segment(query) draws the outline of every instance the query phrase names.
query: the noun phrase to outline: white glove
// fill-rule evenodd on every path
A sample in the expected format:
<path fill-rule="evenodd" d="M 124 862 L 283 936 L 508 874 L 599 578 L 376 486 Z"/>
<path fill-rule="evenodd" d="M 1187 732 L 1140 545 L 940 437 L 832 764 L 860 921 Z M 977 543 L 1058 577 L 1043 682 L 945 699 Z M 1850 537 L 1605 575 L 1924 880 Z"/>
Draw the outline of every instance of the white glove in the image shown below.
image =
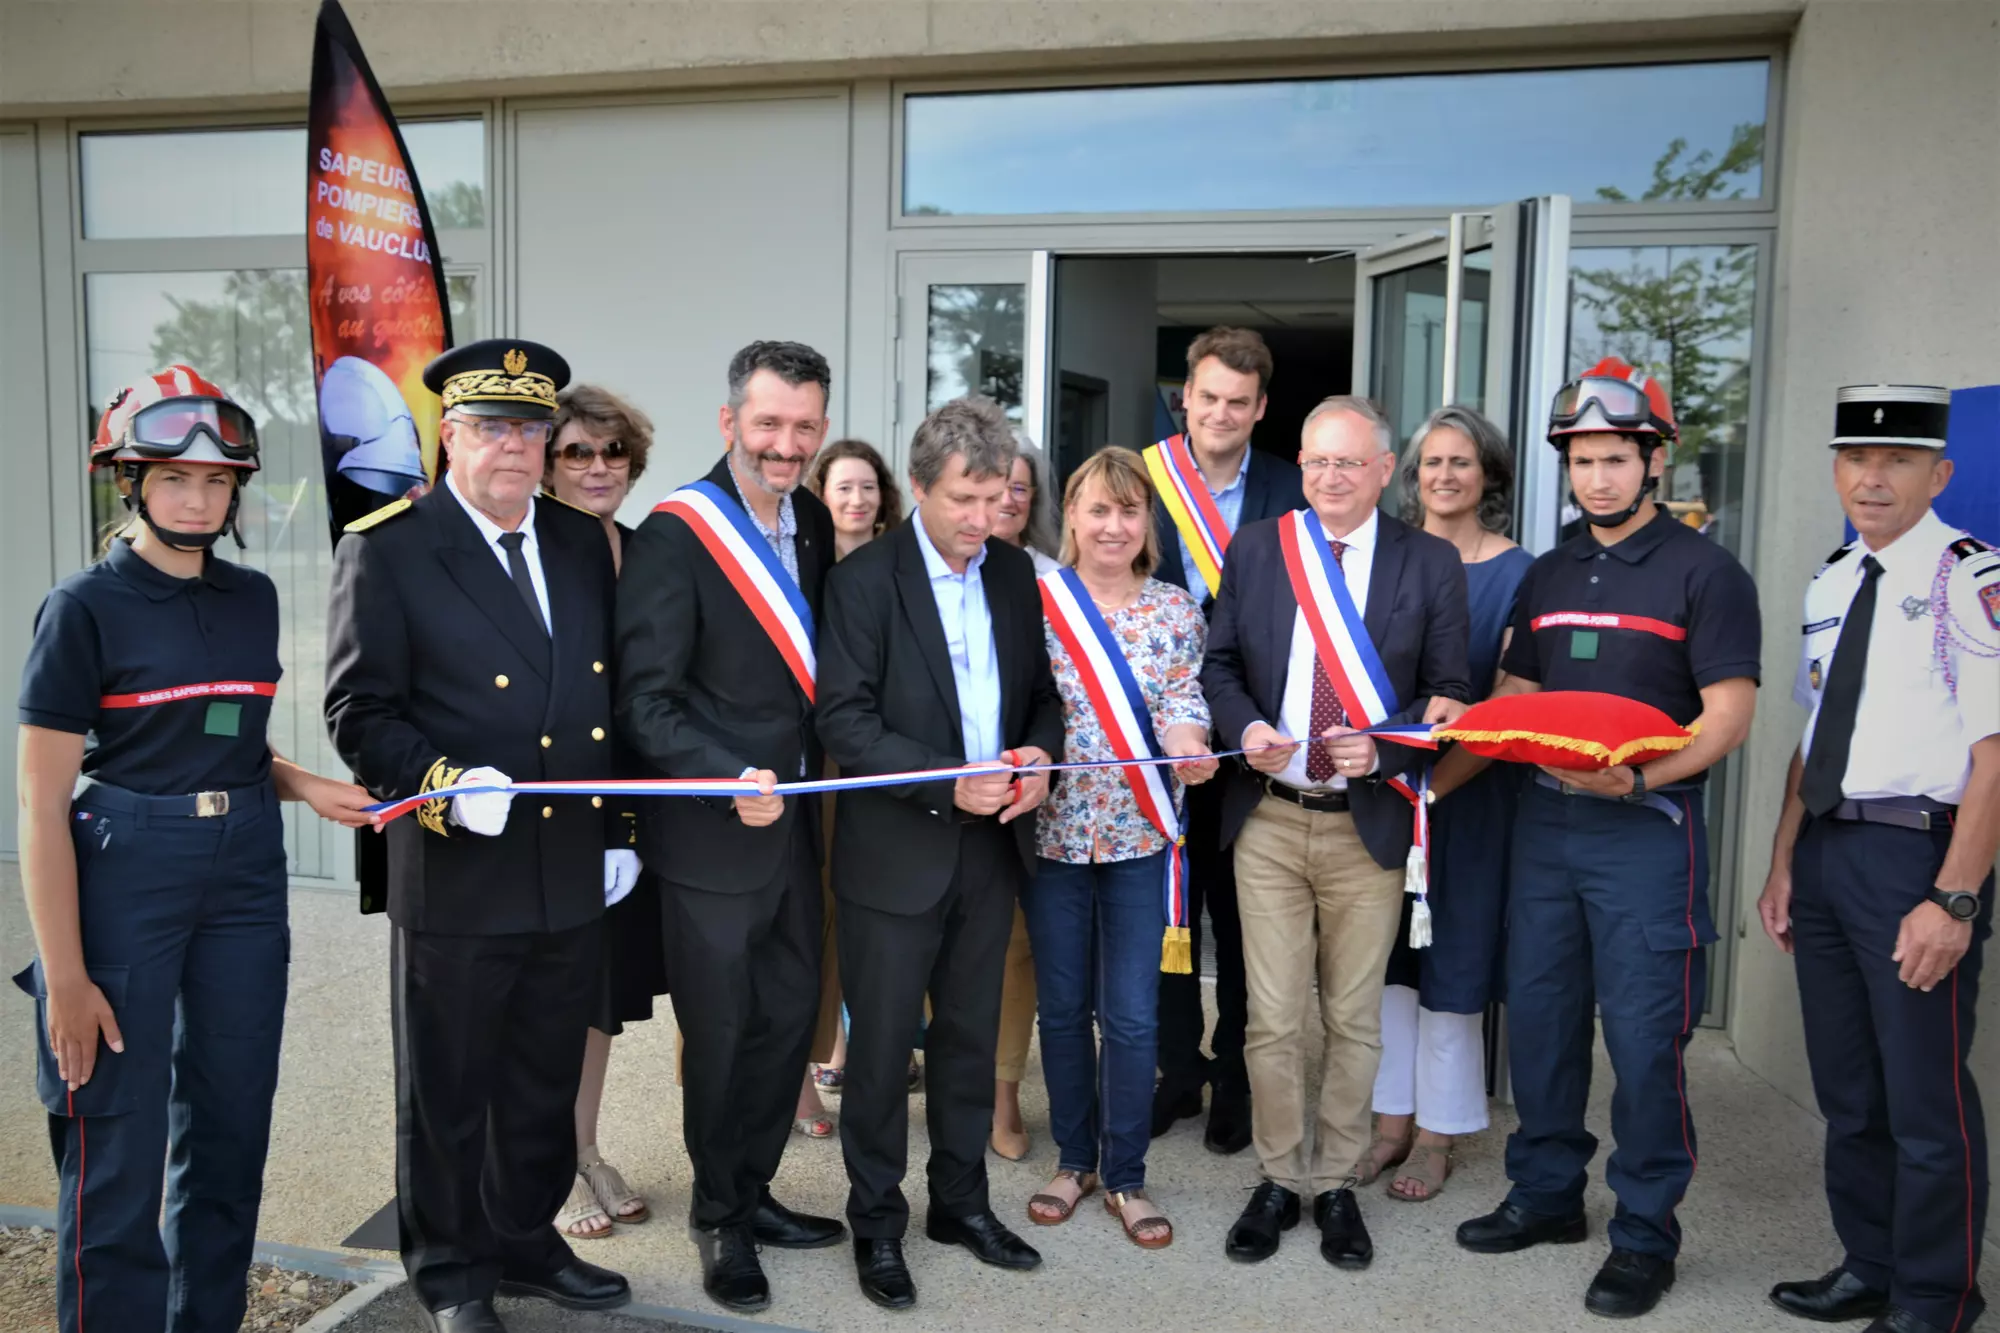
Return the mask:
<path fill-rule="evenodd" d="M 489 837 L 501 835 L 505 828 L 513 795 L 511 791 L 463 794 L 453 797 L 450 810 L 451 819 L 472 833 Z M 511 787 L 511 778 L 491 767 L 481 767 L 465 771 L 460 778 L 461 784 L 502 787 Z"/>
<path fill-rule="evenodd" d="M 607 907 L 614 905 L 626 897 L 635 886 L 641 869 L 641 863 L 636 853 L 628 849 L 613 849 L 605 852 L 605 903 Z"/>

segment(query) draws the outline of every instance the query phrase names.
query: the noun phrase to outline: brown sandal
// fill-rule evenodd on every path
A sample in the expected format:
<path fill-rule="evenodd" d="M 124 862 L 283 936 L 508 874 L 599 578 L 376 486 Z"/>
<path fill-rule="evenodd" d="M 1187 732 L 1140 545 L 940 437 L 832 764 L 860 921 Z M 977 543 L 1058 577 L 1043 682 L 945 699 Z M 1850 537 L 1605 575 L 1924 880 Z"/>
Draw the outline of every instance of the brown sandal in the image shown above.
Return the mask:
<path fill-rule="evenodd" d="M 1356 1166 L 1356 1185 L 1362 1187 L 1372 1185 L 1384 1172 L 1401 1165 L 1410 1157 L 1416 1142 L 1416 1129 L 1413 1121 L 1408 1139 L 1392 1140 L 1379 1133 L 1379 1116 L 1372 1131 L 1368 1151 Z"/>
<path fill-rule="evenodd" d="M 1401 1169 L 1386 1189 L 1388 1196 L 1397 1201 L 1419 1203 L 1435 1199 L 1442 1191 L 1452 1171 L 1454 1156 L 1452 1149 L 1431 1144 L 1416 1144 Z M 1395 1187 L 1406 1181 L 1422 1187 L 1424 1192 L 1420 1194 L 1405 1193 Z"/>
<path fill-rule="evenodd" d="M 1106 1209 L 1118 1221 L 1128 1237 L 1135 1245 L 1151 1250 L 1165 1248 L 1172 1243 L 1174 1236 L 1173 1226 L 1170 1220 L 1156 1212 L 1128 1222 L 1124 1215 L 1124 1207 L 1131 1201 L 1151 1202 L 1143 1189 L 1127 1191 L 1107 1192 L 1104 1201 Z M 1165 1227 L 1164 1234 L 1157 1233 L 1149 1237 L 1141 1234 L 1143 1230 Z"/>
<path fill-rule="evenodd" d="M 1042 1192 L 1032 1195 L 1027 1208 L 1029 1219 L 1037 1225 L 1050 1226 L 1062 1224 L 1070 1220 L 1076 1205 L 1095 1191 L 1100 1181 L 1096 1172 L 1078 1172 L 1062 1168 L 1052 1177 L 1051 1184 L 1063 1180 L 1074 1181 L 1078 1187 L 1078 1195 L 1074 1201 L 1065 1200 L 1060 1196 Z M 1038 1203 L 1049 1210 L 1054 1216 L 1046 1216 L 1036 1211 Z"/>

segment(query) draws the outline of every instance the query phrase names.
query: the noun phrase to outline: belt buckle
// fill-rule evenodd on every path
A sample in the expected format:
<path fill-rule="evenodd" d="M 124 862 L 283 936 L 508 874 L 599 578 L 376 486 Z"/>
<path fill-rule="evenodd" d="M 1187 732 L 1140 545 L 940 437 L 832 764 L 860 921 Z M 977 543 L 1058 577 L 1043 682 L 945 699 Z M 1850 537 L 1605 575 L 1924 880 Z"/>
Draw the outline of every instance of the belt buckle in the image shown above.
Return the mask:
<path fill-rule="evenodd" d="M 230 808 L 229 792 L 224 791 L 199 792 L 195 796 L 196 805 L 195 816 L 201 818 L 218 817 L 228 815 Z"/>

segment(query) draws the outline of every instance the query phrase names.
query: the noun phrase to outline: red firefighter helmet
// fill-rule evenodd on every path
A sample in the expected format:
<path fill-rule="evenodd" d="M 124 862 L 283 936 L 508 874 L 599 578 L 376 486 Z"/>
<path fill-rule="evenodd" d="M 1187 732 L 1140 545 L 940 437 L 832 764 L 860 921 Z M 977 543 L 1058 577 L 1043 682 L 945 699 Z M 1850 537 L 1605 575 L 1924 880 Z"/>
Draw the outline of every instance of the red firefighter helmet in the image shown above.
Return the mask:
<path fill-rule="evenodd" d="M 248 471 L 258 470 L 258 435 L 253 417 L 222 390 L 186 364 L 173 364 L 119 390 L 101 416 L 89 455 L 91 468 L 119 462 L 144 463 L 171 459 L 223 465 Z"/>
<path fill-rule="evenodd" d="M 1676 441 L 1678 434 L 1670 398 L 1658 380 L 1616 357 L 1607 357 L 1562 387 L 1552 404 L 1548 441 L 1561 449 L 1566 436 L 1600 433 L 1658 436 L 1658 442 Z"/>

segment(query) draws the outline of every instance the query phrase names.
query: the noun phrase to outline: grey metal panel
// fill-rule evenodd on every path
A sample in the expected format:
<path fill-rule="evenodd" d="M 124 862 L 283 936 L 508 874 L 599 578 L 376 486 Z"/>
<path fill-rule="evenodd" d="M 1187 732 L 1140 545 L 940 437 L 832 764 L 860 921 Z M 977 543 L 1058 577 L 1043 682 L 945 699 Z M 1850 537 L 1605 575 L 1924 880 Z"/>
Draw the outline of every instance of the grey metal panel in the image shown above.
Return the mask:
<path fill-rule="evenodd" d="M 561 349 L 577 377 L 630 396 L 653 418 L 654 453 L 622 516 L 634 522 L 669 491 L 707 469 L 722 447 L 717 425 L 730 354 L 754 339 L 797 339 L 820 349 L 834 365 L 836 421 L 851 381 L 847 360 L 849 98 L 845 89 L 774 97 L 715 97 L 629 104 L 521 108 L 512 120 L 513 331 Z"/>
<path fill-rule="evenodd" d="M 41 226 L 35 130 L 0 128 L 0 312 L 0 399 L 10 406 L 0 417 L 0 456 L 7 460 L 8 485 L 0 491 L 0 520 L 8 534 L 8 558 L 0 567 L 0 697 L 10 702 L 17 697 L 22 663 L 30 644 L 34 611 L 55 577 L 50 476 L 53 459 L 81 467 L 82 449 L 50 448 L 44 344 Z M 5 794 L 4 822 L 0 822 L 0 854 L 17 854 L 15 765 L 0 763 L 0 788 Z"/>

